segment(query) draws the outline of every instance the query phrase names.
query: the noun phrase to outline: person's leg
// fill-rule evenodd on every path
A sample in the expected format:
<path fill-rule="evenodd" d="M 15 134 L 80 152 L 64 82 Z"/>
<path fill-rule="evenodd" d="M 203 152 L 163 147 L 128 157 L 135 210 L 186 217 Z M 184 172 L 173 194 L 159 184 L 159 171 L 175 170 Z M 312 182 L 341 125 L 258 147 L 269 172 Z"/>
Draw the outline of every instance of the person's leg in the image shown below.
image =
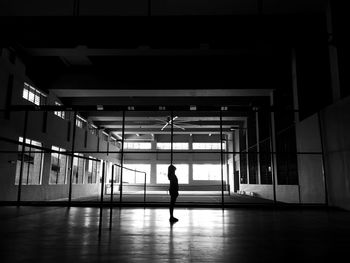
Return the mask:
<path fill-rule="evenodd" d="M 173 216 L 173 212 L 174 210 L 175 204 L 177 197 L 177 195 L 171 195 L 170 206 L 169 210 L 170 212 L 170 220 L 173 221 L 178 221 L 178 219 Z"/>

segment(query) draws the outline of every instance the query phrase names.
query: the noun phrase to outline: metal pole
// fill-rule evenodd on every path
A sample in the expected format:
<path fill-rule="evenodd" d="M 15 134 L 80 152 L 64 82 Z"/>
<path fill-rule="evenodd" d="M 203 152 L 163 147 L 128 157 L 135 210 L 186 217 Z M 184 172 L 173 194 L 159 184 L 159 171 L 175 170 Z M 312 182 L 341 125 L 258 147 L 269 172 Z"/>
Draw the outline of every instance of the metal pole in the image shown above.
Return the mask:
<path fill-rule="evenodd" d="M 171 165 L 173 165 L 173 111 L 171 111 Z"/>
<path fill-rule="evenodd" d="M 74 111 L 73 124 L 73 132 L 72 145 L 71 149 L 72 153 L 71 154 L 70 166 L 71 172 L 70 170 L 69 185 L 69 192 L 68 201 L 69 207 L 71 204 L 72 190 L 72 186 L 73 168 L 73 162 L 74 156 L 75 144 L 76 126 L 77 113 L 78 112 Z"/>
<path fill-rule="evenodd" d="M 146 177 L 147 175 L 144 171 L 144 205 L 146 202 Z"/>
<path fill-rule="evenodd" d="M 114 188 L 113 189 L 114 182 L 114 169 L 115 167 L 113 163 L 112 165 L 111 182 L 111 189 L 110 206 L 110 231 L 112 228 L 112 221 L 113 205 L 113 196 Z"/>
<path fill-rule="evenodd" d="M 99 240 L 101 239 L 102 229 L 102 225 L 103 209 L 103 195 L 104 183 L 105 167 L 105 163 L 103 160 L 102 167 L 102 176 L 101 189 L 101 193 L 100 208 L 99 225 L 99 235 L 98 233 Z"/>
<path fill-rule="evenodd" d="M 104 160 L 102 168 L 102 174 L 101 189 L 100 202 L 101 208 L 103 204 L 104 194 L 104 190 L 105 174 L 106 167 L 106 163 Z"/>
<path fill-rule="evenodd" d="M 110 204 L 112 208 L 113 202 L 114 186 L 114 163 L 112 166 L 111 181 L 111 191 Z"/>
<path fill-rule="evenodd" d="M 320 137 L 321 144 L 322 158 L 322 166 L 323 176 L 325 191 L 325 203 L 328 207 L 328 194 L 327 179 L 325 170 L 325 166 L 324 149 L 323 131 L 322 128 L 321 117 L 320 112 L 317 113 L 318 117 L 318 121 Z"/>
<path fill-rule="evenodd" d="M 23 133 L 22 151 L 21 156 L 21 162 L 20 169 L 19 182 L 18 189 L 17 202 L 19 206 L 21 199 L 22 182 L 23 176 L 24 159 L 25 145 L 27 131 L 28 119 L 28 111 L 25 111 Z"/>
<path fill-rule="evenodd" d="M 224 189 L 223 172 L 223 167 L 224 163 L 223 156 L 222 137 L 223 137 L 222 122 L 222 112 L 220 109 L 220 150 L 221 168 L 221 188 L 222 202 L 222 206 L 224 209 Z"/>
<path fill-rule="evenodd" d="M 274 134 L 273 127 L 274 127 L 272 122 L 274 119 L 274 114 L 275 113 L 271 112 L 270 121 L 270 141 L 271 159 L 271 175 L 273 187 L 273 200 L 275 205 L 276 203 L 276 189 L 275 170 L 275 165 L 274 146 L 275 148 L 274 142 L 274 138 L 275 132 Z"/>
<path fill-rule="evenodd" d="M 123 181 L 123 169 L 124 151 L 124 146 L 125 128 L 125 111 L 123 111 L 122 122 L 122 137 L 121 154 L 121 165 L 120 182 L 120 201 L 119 199 L 120 204 L 122 203 L 122 199 Z"/>

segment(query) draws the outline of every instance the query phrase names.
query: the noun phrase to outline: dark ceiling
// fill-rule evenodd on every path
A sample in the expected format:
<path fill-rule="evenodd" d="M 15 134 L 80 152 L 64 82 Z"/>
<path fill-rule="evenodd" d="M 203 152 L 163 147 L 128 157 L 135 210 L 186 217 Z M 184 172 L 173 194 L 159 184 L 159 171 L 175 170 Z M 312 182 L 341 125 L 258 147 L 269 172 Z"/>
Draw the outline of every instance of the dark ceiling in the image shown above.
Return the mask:
<path fill-rule="evenodd" d="M 291 67 L 291 49 L 297 47 L 307 52 L 314 50 L 319 50 L 327 46 L 325 7 L 326 1 L 308 0 L 250 0 L 230 1 L 226 0 L 206 1 L 185 0 L 181 1 L 140 0 L 124 1 L 100 0 L 68 1 L 70 0 L 52 1 L 37 0 L 29 2 L 22 0 L 3 0 L 0 5 L 0 22 L 2 26 L 1 41 L 2 46 L 12 48 L 19 55 L 26 65 L 26 73 L 36 86 L 45 91 L 60 89 L 77 89 L 81 90 L 96 89 L 134 89 L 138 90 L 153 89 L 263 89 L 276 90 L 281 104 L 290 105 L 292 100 Z M 194 101 L 184 98 L 156 98 L 152 99 L 136 98 L 99 97 L 95 98 L 65 96 L 60 99 L 67 105 L 143 103 L 147 105 L 165 103 L 190 104 Z M 198 98 L 202 104 L 249 105 L 259 104 L 259 99 L 253 96 L 244 99 L 231 97 L 213 100 Z M 316 76 L 320 70 L 311 67 Z M 316 59 L 318 53 L 312 54 Z M 90 78 L 95 81 L 85 81 Z"/>

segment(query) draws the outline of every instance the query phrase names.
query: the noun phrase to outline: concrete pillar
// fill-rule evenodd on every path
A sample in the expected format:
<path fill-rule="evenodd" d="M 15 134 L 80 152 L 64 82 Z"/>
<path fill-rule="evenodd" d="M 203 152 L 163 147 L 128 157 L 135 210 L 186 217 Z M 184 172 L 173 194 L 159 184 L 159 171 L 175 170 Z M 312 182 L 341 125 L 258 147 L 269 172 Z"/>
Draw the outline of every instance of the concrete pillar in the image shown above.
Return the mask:
<path fill-rule="evenodd" d="M 261 179 L 260 162 L 260 156 L 259 151 L 260 153 L 260 148 L 259 127 L 259 112 L 257 111 L 255 112 L 256 126 L 256 137 L 257 155 L 257 184 L 261 184 Z"/>
<path fill-rule="evenodd" d="M 339 71 L 338 52 L 337 47 L 334 42 L 333 36 L 333 32 L 332 13 L 330 1 L 328 1 L 327 9 L 326 14 L 327 22 L 328 44 L 330 67 L 331 84 L 332 94 L 333 104 L 341 99 L 341 91 L 340 84 Z"/>
<path fill-rule="evenodd" d="M 295 48 L 292 48 L 291 61 L 292 82 L 293 94 L 293 109 L 295 110 L 294 115 L 294 119 L 295 123 L 298 123 L 299 121 L 299 109 L 298 92 L 298 88 L 297 69 L 296 56 L 296 52 Z"/>

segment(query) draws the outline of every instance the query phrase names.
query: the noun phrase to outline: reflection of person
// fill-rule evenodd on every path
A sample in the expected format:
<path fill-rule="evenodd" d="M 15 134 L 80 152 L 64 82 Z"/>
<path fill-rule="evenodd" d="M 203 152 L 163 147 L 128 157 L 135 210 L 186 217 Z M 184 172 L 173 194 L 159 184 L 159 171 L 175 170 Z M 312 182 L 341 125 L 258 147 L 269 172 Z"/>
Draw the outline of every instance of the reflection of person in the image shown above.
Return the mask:
<path fill-rule="evenodd" d="M 170 213 L 170 217 L 169 221 L 172 222 L 176 222 L 179 220 L 173 216 L 173 212 L 176 200 L 179 194 L 178 193 L 178 188 L 179 190 L 178 184 L 178 180 L 175 174 L 176 167 L 174 165 L 170 165 L 168 168 L 168 179 L 170 180 L 170 184 L 169 191 L 171 197 L 170 204 L 170 209 L 169 207 Z"/>

